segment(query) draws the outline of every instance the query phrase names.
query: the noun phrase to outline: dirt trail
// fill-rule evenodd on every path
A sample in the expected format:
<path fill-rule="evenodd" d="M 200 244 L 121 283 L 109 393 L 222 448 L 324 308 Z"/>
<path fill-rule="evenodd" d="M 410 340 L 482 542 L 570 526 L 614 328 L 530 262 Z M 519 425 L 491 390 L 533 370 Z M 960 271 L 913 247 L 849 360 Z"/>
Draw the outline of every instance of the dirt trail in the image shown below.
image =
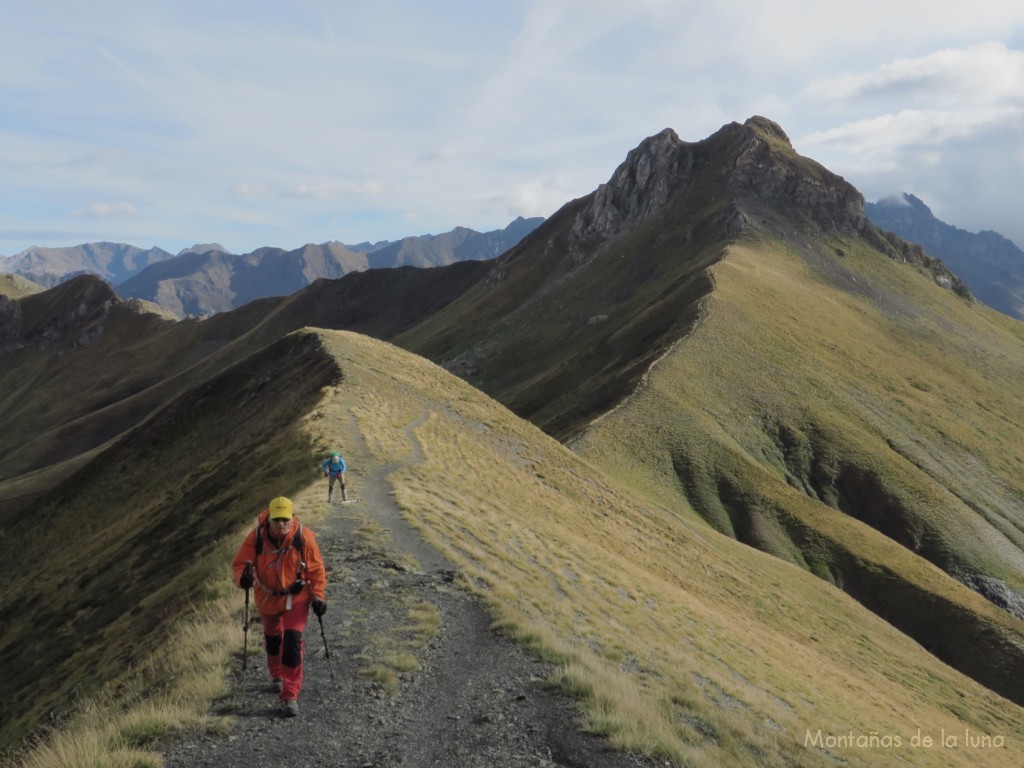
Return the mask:
<path fill-rule="evenodd" d="M 358 503 L 334 506 L 315 529 L 329 571 L 328 611 L 323 620 L 336 679 L 332 682 L 316 618 L 311 615 L 305 636 L 306 662 L 299 717 L 281 718 L 277 695 L 271 691 L 262 655 L 250 653 L 249 672 L 243 676 L 239 665 L 233 673 L 232 692 L 214 707 L 217 712 L 236 715 L 236 724 L 228 736 L 202 737 L 169 745 L 164 754 L 167 767 L 252 768 L 265 765 L 382 767 L 523 768 L 565 767 L 618 768 L 656 765 L 641 757 L 611 750 L 603 739 L 580 732 L 573 703 L 543 685 L 553 669 L 489 629 L 490 619 L 481 602 L 453 585 L 454 568 L 404 520 L 392 498 L 387 477 L 397 465 L 350 470 L 350 494 Z M 408 670 L 412 656 L 417 668 L 385 683 L 367 676 L 367 658 L 384 658 L 398 652 Z M 425 610 L 440 615 L 440 625 L 429 641 L 416 648 L 407 642 L 412 635 L 409 609 Z M 369 456 L 353 422 L 346 437 Z M 420 460 L 413 430 L 422 419 L 405 428 L 414 449 L 410 461 Z"/>

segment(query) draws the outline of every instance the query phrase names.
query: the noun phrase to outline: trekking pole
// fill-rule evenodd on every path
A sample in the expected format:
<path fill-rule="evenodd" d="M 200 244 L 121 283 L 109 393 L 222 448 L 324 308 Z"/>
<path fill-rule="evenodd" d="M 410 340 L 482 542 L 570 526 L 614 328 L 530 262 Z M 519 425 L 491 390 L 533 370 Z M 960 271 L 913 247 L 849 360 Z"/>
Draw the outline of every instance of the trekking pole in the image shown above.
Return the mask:
<path fill-rule="evenodd" d="M 245 604 L 243 626 L 244 643 L 243 656 L 243 673 L 247 668 L 248 644 L 248 632 L 250 621 L 250 613 L 249 609 L 250 603 L 250 592 L 251 584 L 245 587 Z M 252 578 L 253 567 L 251 562 L 247 562 L 243 574 L 243 579 Z"/>
<path fill-rule="evenodd" d="M 328 663 L 332 682 L 335 678 L 330 651 L 327 642 L 322 620 L 322 616 L 318 615 L 317 618 L 320 626 L 320 630 L 324 645 L 325 653 Z"/>
<path fill-rule="evenodd" d="M 245 604 L 243 630 L 244 639 L 243 662 L 243 672 L 247 670 L 248 641 L 248 630 L 250 621 L 249 612 L 249 587 L 245 591 Z"/>

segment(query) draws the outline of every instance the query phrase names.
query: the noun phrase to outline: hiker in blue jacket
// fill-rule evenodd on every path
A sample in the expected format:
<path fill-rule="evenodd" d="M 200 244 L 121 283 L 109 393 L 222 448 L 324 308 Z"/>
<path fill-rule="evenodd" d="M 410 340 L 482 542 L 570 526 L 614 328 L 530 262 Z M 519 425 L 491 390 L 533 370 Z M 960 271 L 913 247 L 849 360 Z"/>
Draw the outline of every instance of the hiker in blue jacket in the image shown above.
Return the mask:
<path fill-rule="evenodd" d="M 333 490 L 335 483 L 339 481 L 342 500 L 343 502 L 347 501 L 347 497 L 345 477 L 345 472 L 347 468 L 345 461 L 340 455 L 338 451 L 331 451 L 330 455 L 322 462 L 321 467 L 324 476 L 329 478 L 328 502 L 332 501 Z"/>

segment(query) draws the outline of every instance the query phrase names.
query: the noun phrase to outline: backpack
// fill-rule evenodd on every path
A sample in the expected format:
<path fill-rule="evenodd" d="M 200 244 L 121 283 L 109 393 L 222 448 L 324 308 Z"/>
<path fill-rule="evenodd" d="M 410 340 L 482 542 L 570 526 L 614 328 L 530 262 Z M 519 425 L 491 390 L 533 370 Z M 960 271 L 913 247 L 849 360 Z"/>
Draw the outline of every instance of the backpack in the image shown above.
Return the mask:
<path fill-rule="evenodd" d="M 298 550 L 302 568 L 305 568 L 304 545 L 302 534 L 303 528 L 301 522 L 298 522 L 298 529 L 293 537 L 292 547 Z M 256 528 L 255 545 L 255 553 L 257 557 L 262 553 L 264 536 L 260 534 L 260 529 L 266 523 L 259 523 Z"/>
<path fill-rule="evenodd" d="M 307 583 L 303 576 L 306 569 L 306 565 L 304 553 L 304 545 L 302 535 L 302 524 L 298 521 L 298 529 L 294 535 L 291 547 L 297 549 L 299 553 L 300 561 L 296 574 L 296 584 L 303 586 Z M 255 543 L 255 553 L 257 561 L 263 550 L 263 541 L 264 537 L 260 531 L 260 527 L 267 523 L 258 523 L 256 528 Z M 291 599 L 288 590 L 280 591 L 270 590 L 263 586 L 257 577 L 256 582 L 265 591 L 278 596 L 289 595 L 289 602 Z"/>

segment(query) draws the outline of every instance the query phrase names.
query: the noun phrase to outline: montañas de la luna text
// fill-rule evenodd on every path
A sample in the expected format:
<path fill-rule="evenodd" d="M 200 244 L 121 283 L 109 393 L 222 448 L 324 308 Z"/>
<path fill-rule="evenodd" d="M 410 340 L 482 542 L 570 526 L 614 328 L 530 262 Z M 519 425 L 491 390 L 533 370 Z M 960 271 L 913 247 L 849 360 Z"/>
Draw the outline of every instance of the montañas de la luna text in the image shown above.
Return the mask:
<path fill-rule="evenodd" d="M 814 731 L 807 729 L 805 735 L 804 746 L 832 749 L 893 749 L 904 748 L 1001 749 L 1006 747 L 1004 735 L 985 734 L 966 727 L 962 732 L 941 730 L 936 736 L 918 729 L 911 736 L 883 733 L 875 731 L 861 732 L 850 731 L 843 734 L 824 733 L 821 728 Z"/>

